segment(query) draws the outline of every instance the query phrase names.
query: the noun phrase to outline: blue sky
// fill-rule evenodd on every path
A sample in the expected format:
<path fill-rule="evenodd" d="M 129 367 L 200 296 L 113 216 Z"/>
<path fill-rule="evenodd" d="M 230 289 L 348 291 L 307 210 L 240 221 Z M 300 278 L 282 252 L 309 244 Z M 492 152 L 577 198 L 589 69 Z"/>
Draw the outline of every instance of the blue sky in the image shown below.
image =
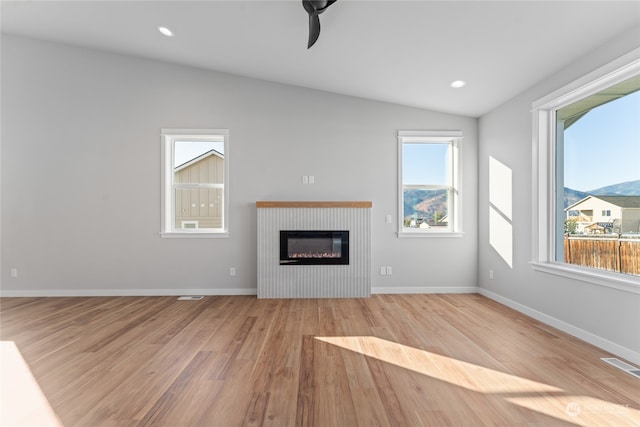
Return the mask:
<path fill-rule="evenodd" d="M 180 141 L 176 141 L 175 145 L 174 162 L 174 167 L 178 166 L 213 149 L 223 154 L 224 154 L 224 142 L 202 142 Z"/>
<path fill-rule="evenodd" d="M 418 184 L 447 185 L 449 181 L 447 168 L 448 162 L 448 144 L 413 144 L 405 143 L 403 146 L 403 184 Z M 427 158 L 428 164 L 424 163 Z"/>
<path fill-rule="evenodd" d="M 565 143 L 565 186 L 576 190 L 587 191 L 610 185 L 628 181 L 640 180 L 640 92 L 636 92 L 620 99 L 608 103 L 592 110 L 565 131 L 564 139 Z"/>

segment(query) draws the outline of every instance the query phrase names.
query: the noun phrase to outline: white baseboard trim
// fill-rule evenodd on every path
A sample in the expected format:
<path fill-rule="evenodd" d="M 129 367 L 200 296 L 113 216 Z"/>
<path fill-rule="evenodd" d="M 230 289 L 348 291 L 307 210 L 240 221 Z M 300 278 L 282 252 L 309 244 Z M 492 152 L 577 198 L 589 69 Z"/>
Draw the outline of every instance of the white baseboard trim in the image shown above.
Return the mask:
<path fill-rule="evenodd" d="M 478 293 L 484 296 L 502 304 L 531 317 L 541 322 L 553 327 L 618 356 L 636 364 L 640 364 L 640 353 L 627 348 L 560 320 L 546 314 L 482 288 L 478 288 Z"/>
<path fill-rule="evenodd" d="M 81 290 L 0 290 L 0 297 L 97 297 L 136 296 L 191 296 L 195 295 L 212 296 L 243 295 L 257 295 L 257 288 L 242 288 L 214 289 L 208 288 L 206 289 L 111 289 Z"/>
<path fill-rule="evenodd" d="M 0 297 L 89 297 L 112 296 L 178 296 L 201 295 L 205 296 L 238 295 L 257 295 L 257 288 L 248 288 L 212 289 L 101 289 L 89 290 L 85 289 L 81 290 L 0 290 Z M 478 287 L 470 286 L 468 287 L 382 287 L 372 288 L 372 294 L 437 294 L 478 293 Z"/>
<path fill-rule="evenodd" d="M 467 287 L 374 287 L 371 291 L 372 294 L 444 294 L 448 293 L 452 294 L 467 293 L 478 293 L 478 287 L 472 286 Z"/>

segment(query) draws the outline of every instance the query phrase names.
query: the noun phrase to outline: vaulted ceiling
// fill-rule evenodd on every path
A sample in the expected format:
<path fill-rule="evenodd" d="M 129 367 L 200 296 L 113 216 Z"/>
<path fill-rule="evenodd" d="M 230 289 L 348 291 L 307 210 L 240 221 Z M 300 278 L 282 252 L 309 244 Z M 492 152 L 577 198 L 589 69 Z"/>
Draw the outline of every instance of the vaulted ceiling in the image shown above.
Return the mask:
<path fill-rule="evenodd" d="M 398 1 L 338 0 L 320 16 L 322 28 L 318 42 L 307 50 L 308 16 L 300 0 L 224 1 L 55 1 L 3 0 L 1 4 L 1 29 L 3 34 L 13 34 L 148 58 L 348 95 L 475 117 L 479 117 L 512 97 L 622 33 L 636 28 L 640 37 L 640 1 Z M 173 38 L 158 33 L 157 26 L 166 26 L 174 32 Z M 465 80 L 466 86 L 456 89 L 449 86 L 453 80 Z"/>

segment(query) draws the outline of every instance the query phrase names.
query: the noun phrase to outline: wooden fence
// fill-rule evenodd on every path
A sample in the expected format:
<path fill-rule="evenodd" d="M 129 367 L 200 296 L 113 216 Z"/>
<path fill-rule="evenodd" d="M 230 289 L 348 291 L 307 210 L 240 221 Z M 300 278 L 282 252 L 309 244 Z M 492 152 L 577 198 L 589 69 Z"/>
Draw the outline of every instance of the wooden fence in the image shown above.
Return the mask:
<path fill-rule="evenodd" d="M 617 235 L 609 236 L 596 236 L 566 235 L 564 241 L 564 246 L 565 262 L 572 264 L 635 275 L 640 275 L 640 238 L 618 237 Z"/>

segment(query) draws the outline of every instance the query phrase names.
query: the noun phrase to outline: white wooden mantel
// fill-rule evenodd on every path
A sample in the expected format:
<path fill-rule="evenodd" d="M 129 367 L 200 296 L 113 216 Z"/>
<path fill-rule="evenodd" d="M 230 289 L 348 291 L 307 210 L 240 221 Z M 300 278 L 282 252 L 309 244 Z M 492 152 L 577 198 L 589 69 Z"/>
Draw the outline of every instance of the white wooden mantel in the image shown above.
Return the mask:
<path fill-rule="evenodd" d="M 370 243 L 371 217 L 372 202 L 368 201 L 257 201 L 256 205 L 257 211 L 257 298 L 328 298 L 371 297 L 371 247 Z M 279 265 L 279 247 L 280 230 L 348 230 L 350 236 L 349 249 L 350 265 Z"/>

